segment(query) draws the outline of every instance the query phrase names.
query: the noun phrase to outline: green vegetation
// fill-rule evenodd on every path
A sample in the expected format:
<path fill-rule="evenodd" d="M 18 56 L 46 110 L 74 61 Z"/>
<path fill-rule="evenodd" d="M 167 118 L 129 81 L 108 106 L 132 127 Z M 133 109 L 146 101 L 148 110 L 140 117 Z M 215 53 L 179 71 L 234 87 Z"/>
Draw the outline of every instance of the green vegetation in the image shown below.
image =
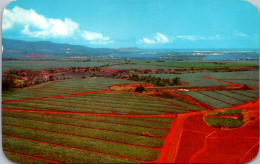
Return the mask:
<path fill-rule="evenodd" d="M 10 100 L 16 100 L 30 98 L 34 98 L 47 97 L 54 96 L 63 95 L 74 94 L 72 93 L 60 91 L 48 90 L 40 90 L 40 91 L 35 89 L 29 88 L 25 88 L 23 89 L 14 89 L 7 91 L 3 91 L 2 95 L 3 93 L 2 99 L 3 101 Z"/>
<path fill-rule="evenodd" d="M 227 110 L 223 112 L 214 112 L 206 115 L 206 117 L 204 119 L 209 125 L 215 128 L 222 128 L 226 129 L 233 128 L 237 128 L 243 125 L 245 123 L 243 122 L 244 118 L 243 115 L 241 111 L 242 110 L 238 110 L 234 109 L 236 110 Z M 230 117 L 233 116 L 234 118 Z M 218 118 L 221 117 L 223 118 Z M 215 117 L 217 118 L 214 118 Z"/>
<path fill-rule="evenodd" d="M 219 93 L 223 95 L 226 95 L 230 97 L 238 99 L 238 100 L 249 101 L 253 100 L 255 98 L 253 98 L 246 96 L 240 95 L 236 93 L 228 91 L 215 91 L 215 93 Z"/>
<path fill-rule="evenodd" d="M 167 79 L 162 78 L 149 75 L 148 76 L 144 76 L 144 75 L 140 77 L 136 74 L 133 74 L 129 79 L 134 81 L 138 81 L 150 83 L 160 87 L 166 86 L 170 86 L 179 85 L 180 83 L 180 78 L 178 77 L 176 77 L 171 80 L 169 78 Z"/>
<path fill-rule="evenodd" d="M 3 126 L 3 133 L 7 135 L 29 139 L 46 142 L 56 144 L 78 148 L 92 150 L 92 151 L 104 153 L 114 155 L 128 157 L 133 159 L 144 160 L 155 160 L 159 155 L 159 151 L 157 150 L 140 147 L 128 145 L 99 140 L 68 135 L 52 132 L 33 130 L 35 129 L 22 128 L 10 126 Z"/>
<path fill-rule="evenodd" d="M 216 99 L 230 104 L 239 105 L 245 103 L 244 101 L 230 97 L 226 96 L 222 94 L 217 93 L 219 92 L 204 91 L 200 91 L 200 93 L 202 93 L 214 98 L 216 98 Z"/>
<path fill-rule="evenodd" d="M 8 152 L 4 152 L 5 156 L 10 160 L 14 162 L 21 163 L 51 163 L 48 161 L 43 160 L 36 158 L 27 156 L 19 155 L 21 154 L 16 154 Z"/>
<path fill-rule="evenodd" d="M 243 121 L 242 123 L 240 120 L 238 120 L 231 118 L 224 118 L 226 119 L 218 118 L 213 118 L 215 119 L 209 118 L 205 118 L 205 121 L 211 126 L 215 128 L 235 128 L 239 127 L 243 125 Z"/>
<path fill-rule="evenodd" d="M 210 73 L 210 76 L 209 77 L 220 79 L 224 79 L 223 80 L 227 79 L 234 80 L 238 79 L 251 80 L 259 80 L 259 71 L 240 71 L 238 72 L 224 72 L 214 73 Z"/>
<path fill-rule="evenodd" d="M 178 77 L 180 78 L 182 82 L 187 82 L 189 83 L 184 86 L 186 87 L 193 87 L 198 86 L 198 87 L 215 86 L 227 86 L 231 84 L 229 84 L 217 81 L 204 78 L 203 76 L 208 75 L 214 74 L 216 73 L 208 72 L 200 72 L 198 73 L 186 73 L 175 75 L 177 74 L 152 74 L 152 76 L 157 77 L 163 78 L 166 79 L 172 79 Z M 138 74 L 141 76 L 146 76 L 146 74 Z"/>
<path fill-rule="evenodd" d="M 153 65 L 162 66 L 168 66 L 184 68 L 195 68 L 210 69 L 214 70 L 215 69 L 229 69 L 229 67 L 237 67 L 241 66 L 250 67 L 254 66 L 255 67 L 259 66 L 259 62 L 257 61 L 231 61 L 227 62 L 224 64 L 216 64 L 216 62 L 210 62 L 192 61 L 173 61 L 167 60 L 160 62 L 152 61 L 149 63 L 145 63 L 145 61 L 139 60 L 138 60 L 134 63 L 139 64 Z"/>
<path fill-rule="evenodd" d="M 6 71 L 7 69 L 8 68 L 12 70 L 16 69 L 33 70 L 42 70 L 49 69 L 62 68 L 81 67 L 95 67 L 110 64 L 114 64 L 122 62 L 120 61 L 116 62 L 112 60 L 100 61 L 83 61 L 65 60 L 41 60 L 39 61 L 35 60 L 29 61 L 31 60 L 17 60 L 19 61 L 13 60 L 9 60 L 11 61 L 4 61 L 2 67 L 3 71 Z"/>
<path fill-rule="evenodd" d="M 174 121 L 173 120 L 172 118 L 154 117 L 142 117 L 140 117 L 145 119 L 143 120 L 137 120 L 138 117 L 124 118 L 126 117 L 110 117 L 104 116 L 86 115 L 77 115 L 67 114 L 63 114 L 63 117 L 65 117 L 77 119 L 83 119 L 95 121 L 105 122 L 119 124 L 131 125 L 136 126 L 152 128 L 167 129 L 169 129 L 171 125 L 169 124 Z M 149 121 L 149 118 L 151 119 L 151 118 L 155 121 L 162 121 L 160 122 L 150 122 L 144 121 L 148 119 Z M 58 116 L 61 114 L 56 114 L 55 115 L 54 113 L 49 115 Z"/>
<path fill-rule="evenodd" d="M 113 112 L 121 114 L 164 114 L 170 112 L 175 112 L 172 105 L 165 102 L 159 101 L 155 101 L 151 99 L 137 95 L 128 93 L 122 94 L 92 94 L 80 96 L 68 97 L 52 99 L 32 100 L 21 102 L 12 102 L 2 105 L 6 108 L 31 109 L 37 106 L 37 110 L 63 111 L 85 112 L 98 113 L 109 113 Z M 40 94 L 39 90 L 38 92 L 39 96 Z"/>
<path fill-rule="evenodd" d="M 175 67 L 164 66 L 150 65 L 133 64 L 125 64 L 123 65 L 116 65 L 104 67 L 106 69 L 118 69 L 129 70 L 144 69 L 179 69 Z"/>
<path fill-rule="evenodd" d="M 107 90 L 109 86 L 124 84 L 131 84 L 136 83 L 128 80 L 118 79 L 107 78 L 89 77 L 91 78 L 83 79 L 76 79 L 62 80 L 56 83 L 53 83 L 45 87 L 45 89 L 59 90 L 76 91 L 87 92 L 103 90 Z"/>
<path fill-rule="evenodd" d="M 230 107 L 232 106 L 228 104 L 220 101 L 216 99 L 212 98 L 197 92 L 189 91 L 190 92 L 186 92 L 184 93 L 206 104 L 214 108 L 218 109 L 223 108 Z"/>
<path fill-rule="evenodd" d="M 240 71 L 238 72 L 229 72 L 221 73 L 211 74 L 210 77 L 224 80 L 225 81 L 231 82 L 244 85 L 250 86 L 255 88 L 259 88 L 259 71 Z"/>
<path fill-rule="evenodd" d="M 185 111 L 188 109 L 193 110 L 197 110 L 199 111 L 204 110 L 203 108 L 198 106 L 187 100 L 176 97 L 172 95 L 167 92 L 162 92 L 158 94 L 156 94 L 153 96 L 160 97 L 161 97 L 165 99 L 169 102 L 177 105 L 181 107 L 177 108 Z"/>
<path fill-rule="evenodd" d="M 80 150 L 69 148 L 48 144 L 37 142 L 8 137 L 3 137 L 3 149 L 9 151 L 20 153 L 26 153 L 26 154 L 34 156 L 52 160 L 61 162 L 66 163 L 93 163 L 93 161 L 100 163 L 132 163 L 137 162 L 132 160 L 117 157 L 100 154 L 88 151 Z"/>
<path fill-rule="evenodd" d="M 253 92 L 249 92 L 246 90 L 247 91 L 239 90 L 233 90 L 230 92 L 236 93 L 240 95 L 249 97 L 254 98 L 259 98 L 259 94 L 254 94 L 258 92 L 259 91 L 256 91 L 252 93 Z"/>

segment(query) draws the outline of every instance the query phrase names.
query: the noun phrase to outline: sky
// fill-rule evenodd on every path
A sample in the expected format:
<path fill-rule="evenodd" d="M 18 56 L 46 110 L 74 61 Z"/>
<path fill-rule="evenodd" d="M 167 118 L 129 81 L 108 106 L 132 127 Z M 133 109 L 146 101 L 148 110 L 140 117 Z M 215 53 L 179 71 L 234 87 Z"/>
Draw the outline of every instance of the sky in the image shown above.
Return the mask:
<path fill-rule="evenodd" d="M 246 50 L 253 49 L 259 49 L 259 18 L 257 8 L 247 1 L 239 0 L 18 0 L 10 3 L 5 9 L 3 17 L 2 32 L 4 38 L 32 41 L 50 41 L 58 43 L 67 43 L 75 45 L 81 45 L 98 48 L 112 48 L 135 47 L 146 49 L 192 49 L 196 50 L 203 49 L 227 49 L 231 50 L 236 49 Z"/>

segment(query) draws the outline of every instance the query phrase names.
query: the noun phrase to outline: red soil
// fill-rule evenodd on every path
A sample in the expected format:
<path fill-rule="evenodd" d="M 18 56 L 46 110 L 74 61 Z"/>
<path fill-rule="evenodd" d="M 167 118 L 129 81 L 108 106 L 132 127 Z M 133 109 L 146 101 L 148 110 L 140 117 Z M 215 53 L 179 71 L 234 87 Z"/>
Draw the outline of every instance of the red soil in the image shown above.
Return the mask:
<path fill-rule="evenodd" d="M 42 114 L 48 114 L 55 113 L 62 114 L 85 115 L 92 115 L 114 117 L 121 117 L 139 119 L 134 117 L 154 117 L 175 118 L 174 122 L 171 123 L 168 136 L 164 138 L 165 142 L 164 146 L 160 148 L 161 154 L 157 160 L 153 161 L 146 161 L 136 160 L 137 162 L 156 163 L 203 163 L 201 162 L 212 163 L 227 162 L 232 163 L 244 161 L 249 161 L 255 157 L 259 143 L 259 99 L 234 107 L 222 109 L 215 109 L 206 105 L 199 101 L 189 96 L 183 95 L 173 92 L 173 94 L 190 101 L 207 109 L 211 109 L 211 111 L 203 111 L 180 114 L 177 116 L 172 114 L 150 115 L 132 115 L 126 114 L 104 113 L 87 113 L 73 112 L 51 111 L 12 109 L 3 108 L 2 110 L 22 112 L 32 112 Z M 243 127 L 227 130 L 215 129 L 207 125 L 203 120 L 204 115 L 210 112 L 227 110 L 228 109 L 243 109 L 254 114 L 254 120 L 249 120 Z M 1 103 L 17 102 L 32 100 L 38 100 L 51 98 L 70 97 L 89 94 L 103 93 L 110 90 L 102 90 L 104 91 L 82 92 L 77 94 L 63 95 L 48 97 L 36 98 L 17 100 L 8 100 Z M 129 84 L 110 86 L 109 89 L 114 90 L 132 90 L 142 85 L 145 87 L 153 87 L 153 84 Z M 108 154 L 82 149 L 51 143 L 26 139 L 12 136 L 3 135 L 3 136 L 26 140 L 34 142 L 39 142 L 64 147 L 91 152 L 108 155 Z M 231 88 L 240 88 L 244 86 L 238 84 L 227 82 L 217 79 L 215 79 L 204 76 L 204 78 L 223 82 L 231 84 Z M 131 159 L 125 157 L 117 156 L 116 157 Z M 66 125 L 70 127 L 75 125 Z"/>
<path fill-rule="evenodd" d="M 119 90 L 135 90 L 136 88 L 141 86 L 146 87 L 154 87 L 154 85 L 149 83 L 145 83 L 141 84 L 125 84 L 119 85 L 109 86 L 109 89 L 116 91 Z"/>
<path fill-rule="evenodd" d="M 106 72 L 115 73 L 120 71 L 119 69 L 115 69 L 111 70 L 113 69 L 109 70 L 111 69 L 106 69 L 100 68 L 101 71 Z"/>
<path fill-rule="evenodd" d="M 203 114 L 196 113 L 192 115 L 192 114 L 186 114 L 186 119 L 185 114 L 180 117 L 185 119 L 183 124 L 183 133 L 191 130 L 197 132 L 193 134 L 189 132 L 189 137 L 184 136 L 186 135 L 181 135 L 181 141 L 175 144 L 182 145 L 175 156 L 176 156 L 176 159 L 172 161 L 167 161 L 165 162 L 188 163 L 236 163 L 252 149 L 252 147 L 259 143 L 259 115 L 258 111 L 259 105 L 259 100 L 257 104 L 247 104 L 247 110 L 252 110 L 256 113 L 254 123 L 239 128 L 226 130 L 214 129 L 208 126 L 203 120 Z M 190 143 L 191 138 L 196 142 Z M 202 148 L 201 144 L 196 143 L 204 143 Z M 183 156 L 183 154 L 191 154 L 186 156 L 187 155 Z M 247 160 L 250 161 L 254 156 Z M 200 113 L 208 113 L 204 111 Z M 187 115 L 191 115 L 192 116 L 187 117 Z M 214 111 L 219 111 L 218 109 Z M 201 137 L 204 135 L 206 137 Z M 194 147 L 191 149 L 190 147 Z"/>
<path fill-rule="evenodd" d="M 206 134 L 197 132 L 187 131 L 183 131 L 182 135 L 181 133 L 181 138 L 180 140 L 178 152 L 175 160 L 179 162 L 177 163 L 187 163 L 187 159 L 189 159 L 193 154 L 197 152 L 198 148 L 202 148 L 203 146 L 203 142 L 198 142 L 198 140 L 204 140 L 204 138 L 208 135 Z"/>

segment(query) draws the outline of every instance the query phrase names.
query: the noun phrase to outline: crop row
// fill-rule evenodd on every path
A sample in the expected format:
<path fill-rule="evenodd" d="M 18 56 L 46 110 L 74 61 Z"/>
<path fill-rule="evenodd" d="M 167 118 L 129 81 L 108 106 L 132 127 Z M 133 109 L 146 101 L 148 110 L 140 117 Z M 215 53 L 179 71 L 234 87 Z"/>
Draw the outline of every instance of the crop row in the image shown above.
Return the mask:
<path fill-rule="evenodd" d="M 200 107 L 195 105 L 195 104 L 192 103 L 186 100 L 179 98 L 170 98 L 172 99 L 168 98 L 169 99 L 163 98 L 166 100 L 169 102 L 170 102 L 179 106 L 180 106 L 191 109 L 197 110 L 199 111 L 204 109 Z"/>
<path fill-rule="evenodd" d="M 254 98 L 258 98 L 259 96 L 259 94 L 255 94 L 253 91 L 253 93 L 248 91 L 234 90 L 233 90 L 230 92 L 236 93 L 240 95 L 249 97 Z"/>
<path fill-rule="evenodd" d="M 12 152 L 8 151 L 4 151 L 5 156 L 10 160 L 13 162 L 17 163 L 21 162 L 19 163 L 50 163 L 50 160 L 45 159 L 41 159 L 41 158 L 28 155 L 19 153 Z M 6 141 L 4 137 L 3 141 Z"/>
<path fill-rule="evenodd" d="M 142 137 L 142 139 L 137 139 L 141 137 L 140 136 L 129 134 L 110 131 L 101 130 L 95 129 L 90 129 L 81 127 L 65 125 L 52 123 L 48 122 L 31 120 L 4 116 L 3 119 L 5 125 L 16 126 L 38 130 L 43 130 L 56 133 L 65 134 L 84 137 L 87 138 L 106 141 L 108 142 L 119 143 L 130 145 L 133 145 L 143 147 L 149 147 L 153 148 L 160 147 L 163 145 L 164 141 L 161 139 L 149 137 Z"/>
<path fill-rule="evenodd" d="M 238 72 L 223 72 L 209 73 L 209 74 L 211 78 L 222 79 L 225 81 L 228 80 L 237 80 L 242 79 L 246 81 L 247 80 L 259 80 L 259 72 L 257 71 L 240 71 Z"/>
<path fill-rule="evenodd" d="M 226 81 L 239 84 L 244 85 L 251 86 L 249 87 L 259 88 L 259 81 L 257 80 L 249 80 L 251 79 L 243 80 L 235 80 L 231 79 L 233 80 L 224 80 Z"/>
<path fill-rule="evenodd" d="M 95 121 L 100 121 L 110 123 L 117 123 L 127 125 L 139 126 L 144 127 L 156 128 L 169 129 L 171 125 L 169 124 L 171 123 L 161 122 L 153 122 L 138 120 L 128 118 L 116 117 L 101 116 L 89 115 L 76 115 L 68 114 L 64 114 L 61 116 L 70 118 L 85 119 Z M 58 114 L 52 113 L 54 114 L 49 114 L 55 116 L 60 116 L 60 114 Z M 162 121 L 166 121 L 169 119 L 162 118 Z M 171 122 L 174 120 L 172 119 L 169 121 Z"/>
<path fill-rule="evenodd" d="M 220 94 L 229 96 L 236 99 L 246 102 L 253 100 L 255 98 L 253 98 L 246 96 L 241 95 L 233 92 L 227 91 L 215 91 L 216 93 L 220 93 Z"/>
<path fill-rule="evenodd" d="M 12 126 L 4 125 L 3 128 L 3 134 L 18 137 L 45 142 L 61 145 L 84 149 L 102 153 L 125 157 L 126 157 L 139 160 L 155 160 L 159 155 L 159 151 L 154 149 L 151 149 L 140 147 L 129 145 L 127 145 L 99 140 L 98 140 L 76 136 L 62 134 L 53 132 L 43 131 L 33 129 L 25 128 L 21 128 Z"/>
<path fill-rule="evenodd" d="M 58 145 L 54 144 L 49 144 L 47 143 L 28 140 L 22 139 L 15 137 L 4 136 L 3 139 L 3 149 L 7 151 L 10 151 L 18 153 L 22 153 L 24 154 L 33 156 L 47 159 L 57 161 L 64 163 L 91 163 L 96 162 L 105 163 L 109 162 L 113 163 L 117 162 L 118 163 L 122 162 L 123 163 L 130 163 L 137 162 L 132 160 L 121 158 L 95 153 L 90 151 L 86 151 L 79 149 L 71 148 Z"/>
<path fill-rule="evenodd" d="M 198 92 L 190 91 L 189 92 L 185 92 L 185 94 L 186 94 L 206 104 L 210 106 L 218 109 L 223 108 L 230 107 L 232 106 L 228 104 L 223 102 L 216 99 L 202 94 Z"/>
<path fill-rule="evenodd" d="M 59 105 L 58 104 L 58 103 L 49 104 L 49 102 L 47 101 L 33 100 L 33 101 L 13 102 L 11 102 L 7 104 L 3 104 L 3 107 L 6 108 L 28 109 L 32 109 L 36 107 L 36 110 L 40 110 L 59 111 L 66 111 L 70 112 L 71 111 L 75 112 L 104 113 L 108 113 L 115 112 L 119 114 L 164 114 L 168 112 L 174 112 L 174 109 L 168 109 L 168 110 L 163 108 L 161 109 L 156 108 L 152 109 L 147 108 L 137 109 L 135 107 L 129 108 L 123 107 L 125 106 L 116 107 L 112 107 L 108 105 L 104 106 L 97 104 L 95 106 L 90 104 L 86 105 L 74 104 L 66 103 Z"/>
<path fill-rule="evenodd" d="M 43 109 L 55 110 L 64 111 L 69 111 L 73 109 L 74 112 L 83 112 L 110 111 L 128 113 L 128 112 L 138 114 L 146 113 L 150 111 L 154 114 L 160 112 L 160 113 L 171 112 L 176 112 L 185 110 L 186 108 L 171 105 L 164 102 L 157 101 L 153 101 L 149 99 L 130 94 L 125 96 L 131 98 L 129 99 L 123 98 L 118 95 L 110 95 L 101 94 L 97 95 L 88 95 L 66 98 L 48 99 L 36 100 L 32 100 L 20 102 L 11 102 L 3 106 L 7 108 L 13 107 L 10 105 L 16 105 L 20 109 L 30 109 L 36 107 L 38 110 Z M 131 101 L 135 99 L 135 102 Z"/>
<path fill-rule="evenodd" d="M 173 74 L 152 74 L 153 76 L 158 77 L 164 78 L 167 79 L 167 78 L 171 79 L 176 77 L 180 77 L 181 82 L 188 82 L 188 84 L 184 86 L 190 87 L 199 86 L 197 87 L 214 86 L 228 86 L 229 84 L 217 81 L 204 78 L 202 77 L 209 74 L 205 73 L 186 73 L 184 74 L 177 74 L 179 75 Z"/>
<path fill-rule="evenodd" d="M 200 92 L 216 99 L 224 102 L 230 104 L 237 105 L 245 103 L 244 101 L 240 100 L 224 95 L 217 92 L 206 91 L 202 91 Z"/>
<path fill-rule="evenodd" d="M 47 89 L 63 90 L 76 91 L 91 91 L 104 90 L 108 89 L 109 86 L 124 84 L 133 84 L 134 82 L 126 80 L 119 79 L 103 78 L 91 77 L 93 78 L 81 79 L 63 80 L 60 81 L 56 83 L 51 84 L 45 87 Z"/>
<path fill-rule="evenodd" d="M 142 136 L 143 132 L 147 132 L 151 133 L 154 137 L 165 137 L 168 133 L 167 131 L 163 130 L 147 128 L 148 127 L 140 127 L 125 125 L 101 122 L 97 122 L 86 120 L 84 120 L 69 118 L 62 117 L 50 115 L 45 115 L 30 113 L 15 112 L 5 111 L 6 112 L 2 114 L 5 116 L 22 118 L 23 119 L 28 119 L 38 121 L 43 121 L 53 123 L 61 124 L 84 127 L 86 128 L 103 130 L 120 132 L 130 134 L 138 135 Z"/>
<path fill-rule="evenodd" d="M 74 93 L 64 92 L 49 90 L 38 90 L 27 88 L 25 89 L 18 89 L 10 91 L 5 91 L 4 90 L 2 99 L 3 101 L 10 100 L 16 100 L 30 98 L 51 97 L 50 96 L 67 95 L 72 94 Z"/>

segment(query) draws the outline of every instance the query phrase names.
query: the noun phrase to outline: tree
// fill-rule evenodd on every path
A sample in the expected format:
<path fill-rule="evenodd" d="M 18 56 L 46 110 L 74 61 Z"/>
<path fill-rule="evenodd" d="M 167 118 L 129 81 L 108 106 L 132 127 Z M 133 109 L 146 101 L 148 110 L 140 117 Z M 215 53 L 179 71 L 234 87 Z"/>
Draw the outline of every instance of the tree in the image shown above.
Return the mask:
<path fill-rule="evenodd" d="M 176 77 L 172 79 L 172 81 L 171 85 L 179 85 L 180 83 L 180 78 L 178 77 Z"/>
<path fill-rule="evenodd" d="M 10 90 L 13 86 L 13 80 L 3 80 L 2 83 L 2 90 Z"/>
<path fill-rule="evenodd" d="M 145 89 L 142 85 L 138 87 L 135 89 L 135 92 L 137 92 L 141 93 L 146 90 Z"/>
<path fill-rule="evenodd" d="M 139 76 L 137 74 L 133 74 L 131 77 L 131 80 L 135 81 L 139 81 Z"/>

